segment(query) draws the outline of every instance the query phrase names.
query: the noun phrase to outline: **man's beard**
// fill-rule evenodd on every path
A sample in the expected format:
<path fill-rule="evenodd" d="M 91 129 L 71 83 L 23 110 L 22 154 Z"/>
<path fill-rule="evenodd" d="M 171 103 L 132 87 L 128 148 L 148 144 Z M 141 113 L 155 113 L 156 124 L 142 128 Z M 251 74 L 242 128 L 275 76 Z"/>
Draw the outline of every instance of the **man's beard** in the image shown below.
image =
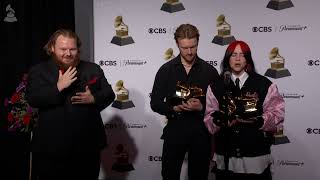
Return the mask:
<path fill-rule="evenodd" d="M 75 60 L 71 61 L 73 62 L 69 64 L 63 63 L 61 59 L 59 58 L 54 54 L 53 53 L 52 58 L 57 65 L 58 65 L 59 69 L 64 70 L 62 71 L 66 71 L 69 67 L 73 66 L 71 67 L 75 67 L 79 64 L 80 60 L 79 56 L 78 55 L 72 58 Z"/>

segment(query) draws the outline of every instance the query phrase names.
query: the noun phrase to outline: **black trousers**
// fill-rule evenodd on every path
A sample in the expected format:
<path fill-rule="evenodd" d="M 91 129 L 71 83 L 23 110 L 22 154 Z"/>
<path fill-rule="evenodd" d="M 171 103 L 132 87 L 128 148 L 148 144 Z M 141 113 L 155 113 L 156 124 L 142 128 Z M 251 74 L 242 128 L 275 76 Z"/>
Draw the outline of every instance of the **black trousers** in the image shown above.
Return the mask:
<path fill-rule="evenodd" d="M 216 180 L 272 180 L 272 175 L 270 169 L 270 164 L 264 171 L 263 173 L 259 174 L 252 174 L 234 173 L 230 172 L 226 173 L 226 171 L 217 170 L 215 174 L 216 174 Z"/>
<path fill-rule="evenodd" d="M 8 132 L 0 133 L 0 142 L 1 146 L 0 153 L 0 180 L 29 180 L 30 156 L 30 133 L 20 133 L 14 132 L 12 133 Z"/>
<path fill-rule="evenodd" d="M 73 179 L 88 180 L 97 180 L 99 175 L 100 165 L 100 151 L 98 152 L 89 152 L 64 154 L 58 153 L 33 153 L 33 179 L 40 180 L 69 180 Z"/>
<path fill-rule="evenodd" d="M 180 180 L 181 167 L 185 158 L 185 154 L 188 153 L 188 180 L 207 180 L 208 176 L 210 161 L 211 146 L 210 143 L 210 136 L 200 119 L 197 123 L 193 124 L 192 121 L 182 122 L 177 120 L 177 122 L 169 122 L 165 128 L 163 138 L 164 140 L 162 156 L 162 174 L 163 180 Z"/>

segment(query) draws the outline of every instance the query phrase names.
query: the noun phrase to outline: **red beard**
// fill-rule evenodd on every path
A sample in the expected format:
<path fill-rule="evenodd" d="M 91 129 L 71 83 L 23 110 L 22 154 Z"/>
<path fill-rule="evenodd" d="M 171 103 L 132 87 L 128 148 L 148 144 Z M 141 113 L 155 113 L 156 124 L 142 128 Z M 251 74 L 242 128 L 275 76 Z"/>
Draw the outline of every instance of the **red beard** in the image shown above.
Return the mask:
<path fill-rule="evenodd" d="M 74 58 L 73 62 L 69 64 L 63 63 L 61 59 L 59 58 L 54 54 L 53 53 L 52 58 L 57 65 L 58 65 L 59 69 L 64 71 L 64 72 L 70 67 L 75 67 L 79 64 L 80 60 L 79 56 L 71 57 Z"/>

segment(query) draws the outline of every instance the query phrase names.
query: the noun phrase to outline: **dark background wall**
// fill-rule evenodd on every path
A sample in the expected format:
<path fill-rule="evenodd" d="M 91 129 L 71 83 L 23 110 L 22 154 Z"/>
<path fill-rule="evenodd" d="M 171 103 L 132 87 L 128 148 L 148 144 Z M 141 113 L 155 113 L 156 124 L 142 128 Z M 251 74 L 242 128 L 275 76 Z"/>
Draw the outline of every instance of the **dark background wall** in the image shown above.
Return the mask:
<path fill-rule="evenodd" d="M 82 42 L 81 55 L 81 59 L 89 61 L 94 62 L 94 51 L 93 30 L 93 1 L 89 0 L 77 0 L 74 2 L 75 12 L 75 30 L 76 32 L 79 36 Z"/>
<path fill-rule="evenodd" d="M 0 74 L 0 159 L 0 179 L 15 179 L 24 180 L 28 179 L 29 173 L 29 169 L 30 133 L 7 132 L 7 119 L 8 109 L 4 105 L 5 99 L 10 99 L 21 80 L 23 74 L 27 72 L 31 66 L 40 62 L 49 59 L 43 50 L 43 47 L 52 33 L 60 28 L 68 28 L 74 30 L 78 34 L 82 41 L 81 55 L 81 59 L 93 62 L 93 1 L 83 0 L 24 0 L 0 0 L 0 32 L 1 36 L 0 41 L 0 65 L 1 69 Z M 8 22 L 4 20 L 8 15 L 8 4 L 13 10 L 16 21 L 12 22 Z"/>
<path fill-rule="evenodd" d="M 0 164 L 0 179 L 16 179 L 23 180 L 28 179 L 29 169 L 28 170 L 30 145 L 29 141 L 31 133 L 7 132 L 7 118 L 8 110 L 4 103 L 5 99 L 10 99 L 21 80 L 22 75 L 27 72 L 31 66 L 40 62 L 48 59 L 42 48 L 44 46 L 51 34 L 59 28 L 64 28 L 75 29 L 75 21 L 74 0 L 0 0 L 0 32 L 1 36 L 0 41 L 0 85 Z M 11 6 L 16 21 L 10 22 L 4 20 L 9 17 L 8 5 Z"/>

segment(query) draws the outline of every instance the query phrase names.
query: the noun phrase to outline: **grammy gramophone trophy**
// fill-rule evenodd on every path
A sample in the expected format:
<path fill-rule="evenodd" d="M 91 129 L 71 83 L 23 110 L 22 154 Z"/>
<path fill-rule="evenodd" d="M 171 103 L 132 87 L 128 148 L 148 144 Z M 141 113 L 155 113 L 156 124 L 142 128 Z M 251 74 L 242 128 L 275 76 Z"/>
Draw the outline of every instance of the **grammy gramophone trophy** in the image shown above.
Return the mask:
<path fill-rule="evenodd" d="M 254 95 L 246 94 L 242 94 L 239 96 L 235 96 L 231 94 L 227 93 L 222 97 L 224 102 L 220 104 L 221 108 L 220 112 L 225 116 L 224 121 L 226 122 L 217 122 L 220 124 L 227 126 L 228 122 L 226 121 L 236 120 L 241 123 L 256 123 L 260 119 L 261 121 L 262 116 L 258 115 L 257 106 L 258 98 Z M 223 121 L 223 118 L 219 118 L 218 121 Z"/>
<path fill-rule="evenodd" d="M 6 8 L 7 15 L 4 19 L 3 21 L 6 22 L 16 22 L 17 20 L 17 18 L 15 16 L 15 12 L 13 8 L 12 9 L 10 4 L 8 4 Z"/>
<path fill-rule="evenodd" d="M 290 141 L 287 136 L 284 135 L 283 131 L 283 127 L 280 127 L 274 135 L 274 143 L 272 144 L 276 145 L 290 143 Z"/>
<path fill-rule="evenodd" d="M 111 106 L 120 109 L 126 109 L 130 108 L 135 107 L 132 101 L 130 100 L 129 99 L 129 91 L 125 88 L 123 84 L 124 84 L 122 80 L 119 80 L 116 84 L 115 88 L 116 94 L 116 99 Z"/>
<path fill-rule="evenodd" d="M 285 63 L 285 59 L 279 54 L 279 49 L 276 47 L 272 49 L 269 54 L 269 58 L 271 63 L 271 68 L 268 69 L 264 75 L 269 77 L 277 79 L 278 78 L 286 77 L 287 76 L 291 76 L 291 74 L 289 71 L 289 70 L 284 67 Z"/>
<path fill-rule="evenodd" d="M 183 83 L 181 81 L 177 81 L 176 86 L 176 91 L 174 96 L 169 99 L 170 102 L 168 103 L 173 106 L 174 106 L 182 104 L 182 102 L 186 102 L 187 101 L 191 98 L 195 98 L 200 99 L 205 97 L 205 95 L 202 89 L 201 88 L 191 84 Z"/>
<path fill-rule="evenodd" d="M 231 34 L 231 25 L 226 22 L 225 19 L 225 17 L 222 13 L 221 16 L 220 14 L 216 20 L 216 25 L 218 34 L 216 35 L 212 41 L 212 43 L 218 44 L 221 45 L 225 45 L 229 44 L 237 39 L 232 35 Z"/>
<path fill-rule="evenodd" d="M 128 31 L 128 27 L 127 25 L 123 23 L 123 19 L 122 16 L 118 16 L 115 18 L 114 25 L 116 31 L 116 35 L 112 38 L 111 43 L 121 46 L 122 46 L 134 43 L 134 42 L 131 36 L 129 36 Z"/>
<path fill-rule="evenodd" d="M 178 1 L 180 0 L 166 0 L 166 2 L 164 2 L 161 8 L 162 11 L 166 11 L 167 12 L 172 13 L 180 11 L 185 10 L 185 9 L 182 3 L 180 2 Z"/>
<path fill-rule="evenodd" d="M 262 116 L 258 112 L 257 106 L 259 98 L 257 93 L 252 92 L 248 91 L 240 91 L 240 89 L 234 87 L 233 83 L 231 80 L 231 73 L 227 70 L 224 74 L 224 84 L 225 86 L 224 93 L 219 101 L 219 108 L 220 110 L 213 113 L 210 115 L 213 117 L 214 123 L 219 124 L 219 126 L 226 128 L 230 125 L 228 124 L 235 120 L 241 123 L 245 123 L 258 124 L 263 121 Z"/>
<path fill-rule="evenodd" d="M 293 7 L 294 6 L 291 0 L 270 0 L 267 6 L 267 8 L 273 9 L 276 10 L 280 10 Z"/>
<path fill-rule="evenodd" d="M 170 48 L 166 50 L 164 54 L 164 59 L 166 60 L 170 60 L 174 58 L 175 58 L 175 56 L 173 52 L 173 50 L 174 49 Z"/>

